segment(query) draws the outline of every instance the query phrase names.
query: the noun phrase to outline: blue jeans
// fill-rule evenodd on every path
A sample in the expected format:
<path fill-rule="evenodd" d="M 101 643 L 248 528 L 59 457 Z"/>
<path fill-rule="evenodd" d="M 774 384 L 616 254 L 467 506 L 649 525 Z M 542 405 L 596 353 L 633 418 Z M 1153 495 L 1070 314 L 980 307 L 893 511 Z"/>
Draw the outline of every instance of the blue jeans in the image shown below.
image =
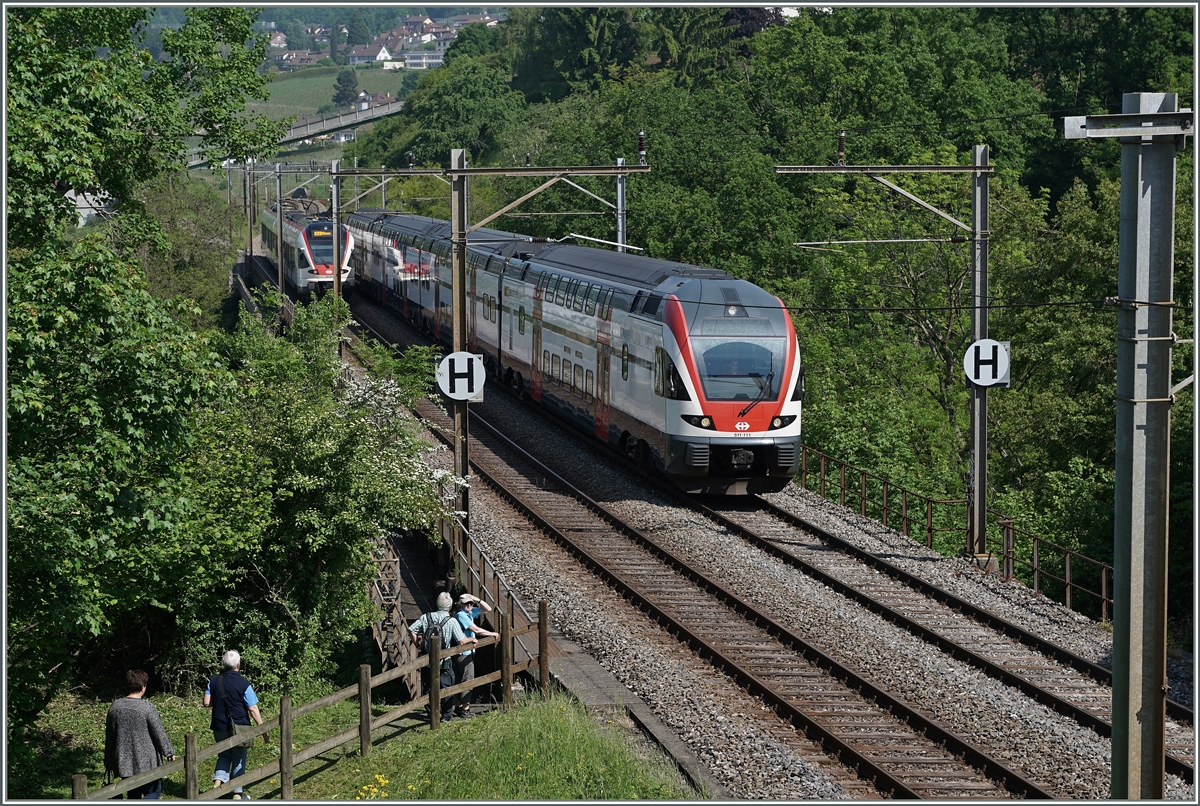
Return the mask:
<path fill-rule="evenodd" d="M 213 780 L 226 783 L 231 779 L 244 774 L 248 750 L 246 747 L 235 747 L 218 754 Z M 213 731 L 214 740 L 219 742 L 232 736 L 232 732 L 222 731 Z M 233 790 L 237 793 L 241 793 L 244 789 L 240 786 Z"/>

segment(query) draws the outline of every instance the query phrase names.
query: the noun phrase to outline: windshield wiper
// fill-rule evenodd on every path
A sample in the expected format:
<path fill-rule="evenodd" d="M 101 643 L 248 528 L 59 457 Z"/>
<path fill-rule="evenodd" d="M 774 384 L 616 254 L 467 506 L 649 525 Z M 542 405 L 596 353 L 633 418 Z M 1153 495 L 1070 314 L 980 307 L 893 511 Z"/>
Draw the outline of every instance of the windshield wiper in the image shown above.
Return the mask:
<path fill-rule="evenodd" d="M 757 373 L 749 373 L 749 376 L 754 379 L 759 388 L 759 393 L 757 397 L 741 411 L 739 412 L 738 416 L 743 417 L 756 405 L 766 399 L 770 392 L 774 374 L 773 370 L 767 374 L 765 379 Z"/>

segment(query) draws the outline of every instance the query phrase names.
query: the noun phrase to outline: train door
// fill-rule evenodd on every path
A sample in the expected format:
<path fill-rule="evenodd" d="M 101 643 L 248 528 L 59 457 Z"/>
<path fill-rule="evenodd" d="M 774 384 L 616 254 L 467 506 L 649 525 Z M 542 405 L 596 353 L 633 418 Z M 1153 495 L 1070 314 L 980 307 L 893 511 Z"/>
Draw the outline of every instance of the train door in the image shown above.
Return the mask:
<path fill-rule="evenodd" d="M 603 302 L 607 299 L 606 295 L 600 297 L 601 304 L 596 309 L 597 356 L 595 402 L 594 434 L 605 442 L 609 442 L 610 380 L 611 346 L 611 322 L 603 316 L 606 312 Z"/>
<path fill-rule="evenodd" d="M 507 264 L 497 257 L 489 260 L 488 265 L 494 267 L 497 271 L 496 296 L 496 379 L 503 379 L 503 356 L 505 347 L 504 332 L 506 320 L 511 333 L 511 311 L 506 311 L 505 297 L 506 293 L 505 280 Z M 511 351 L 511 335 L 510 335 L 507 347 Z"/>
<path fill-rule="evenodd" d="M 541 401 L 542 395 L 542 339 L 543 299 L 548 279 L 546 275 L 542 275 L 534 289 L 533 310 L 532 316 L 533 320 L 532 348 L 531 359 L 531 397 L 537 401 Z"/>

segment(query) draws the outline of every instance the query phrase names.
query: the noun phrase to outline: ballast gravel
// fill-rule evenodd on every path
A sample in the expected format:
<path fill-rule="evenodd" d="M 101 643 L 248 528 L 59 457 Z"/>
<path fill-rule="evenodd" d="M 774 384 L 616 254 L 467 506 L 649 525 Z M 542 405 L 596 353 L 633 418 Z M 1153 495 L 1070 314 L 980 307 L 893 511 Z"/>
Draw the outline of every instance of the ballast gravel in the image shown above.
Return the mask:
<path fill-rule="evenodd" d="M 1108 799 L 1112 743 L 934 648 L 656 493 L 605 450 L 494 387 L 484 403 L 471 407 L 597 500 L 780 621 L 825 650 L 1062 798 Z M 734 798 L 849 798 L 821 758 L 796 752 L 771 735 L 762 705 L 668 636 L 651 620 L 597 581 L 483 488 L 472 492 L 472 534 L 524 602 L 548 601 L 554 628 L 581 645 L 674 729 Z M 1111 664 L 1111 631 L 1020 585 L 980 572 L 964 560 L 944 557 L 882 525 L 803 490 L 792 487 L 766 498 L 828 531 L 917 574 L 944 589 L 1104 666 Z M 1192 657 L 1175 656 L 1168 667 L 1173 699 L 1192 705 Z M 1195 801 L 1194 787 L 1167 775 L 1166 798 Z M 445 451 L 431 450 L 430 464 L 446 470 L 451 462 Z M 386 332 L 387 324 L 371 314 L 370 324 Z M 371 312 L 355 308 L 355 315 L 364 320 Z"/>

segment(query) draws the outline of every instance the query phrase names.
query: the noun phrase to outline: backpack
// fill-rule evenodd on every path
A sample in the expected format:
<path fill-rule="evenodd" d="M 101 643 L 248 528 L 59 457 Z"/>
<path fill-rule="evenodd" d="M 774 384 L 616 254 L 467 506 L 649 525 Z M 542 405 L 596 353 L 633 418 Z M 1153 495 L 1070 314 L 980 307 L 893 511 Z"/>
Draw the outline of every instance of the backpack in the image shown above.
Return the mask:
<path fill-rule="evenodd" d="M 440 610 L 437 614 L 433 613 L 427 614 L 427 624 L 421 635 L 419 650 L 423 654 L 429 654 L 432 641 L 435 635 L 440 640 L 439 649 L 446 648 L 451 639 L 451 634 L 447 629 L 448 623 L 453 617 L 448 614 L 443 614 Z M 446 617 L 440 621 L 435 620 L 436 615 L 443 615 Z"/>

